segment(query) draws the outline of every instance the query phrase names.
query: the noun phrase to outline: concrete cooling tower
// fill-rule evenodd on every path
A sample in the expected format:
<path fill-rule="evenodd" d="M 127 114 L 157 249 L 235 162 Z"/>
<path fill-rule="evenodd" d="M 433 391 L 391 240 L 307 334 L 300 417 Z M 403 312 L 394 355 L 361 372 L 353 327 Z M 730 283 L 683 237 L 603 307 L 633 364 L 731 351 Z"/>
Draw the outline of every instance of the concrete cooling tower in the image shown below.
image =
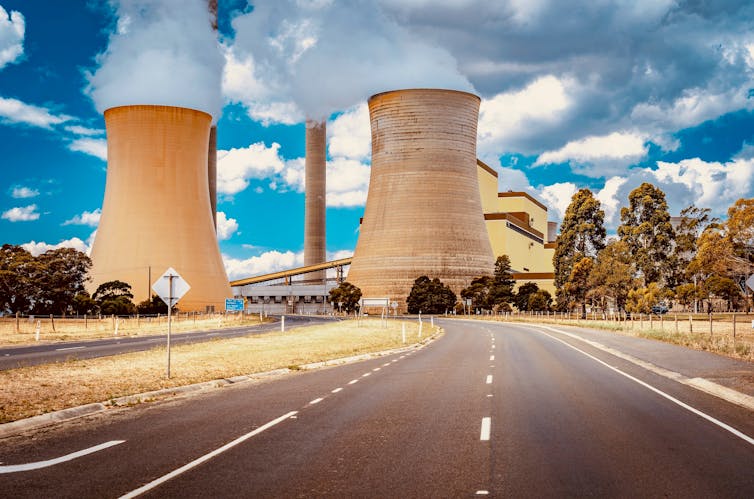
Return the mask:
<path fill-rule="evenodd" d="M 493 272 L 494 260 L 484 221 L 476 169 L 476 146 L 479 97 L 465 92 L 430 89 L 414 89 L 380 93 L 369 99 L 372 140 L 372 162 L 368 198 L 357 244 L 347 280 L 359 287 L 366 298 L 388 297 L 398 302 L 401 310 L 405 310 L 405 301 L 416 278 L 423 275 L 439 278 L 457 294 L 476 277 Z"/>
<path fill-rule="evenodd" d="M 212 305 L 218 312 L 224 308 L 224 298 L 232 296 L 217 242 L 210 204 L 207 169 L 211 115 L 187 108 L 151 105 L 113 107 L 104 112 L 107 133 L 108 161 L 105 195 L 100 222 L 92 250 L 92 290 L 105 281 L 120 280 L 131 284 L 135 303 L 149 298 L 152 283 L 169 267 L 173 267 L 192 287 L 177 305 L 182 311 L 203 310 Z"/>

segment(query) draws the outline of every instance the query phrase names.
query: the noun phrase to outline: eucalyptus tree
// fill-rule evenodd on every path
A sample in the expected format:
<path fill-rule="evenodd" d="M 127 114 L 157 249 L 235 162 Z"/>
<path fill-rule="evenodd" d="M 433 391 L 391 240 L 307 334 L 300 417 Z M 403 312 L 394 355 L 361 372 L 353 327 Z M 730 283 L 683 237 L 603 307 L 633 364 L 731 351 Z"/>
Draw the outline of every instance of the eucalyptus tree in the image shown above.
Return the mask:
<path fill-rule="evenodd" d="M 621 209 L 621 224 L 618 228 L 618 235 L 626 243 L 634 261 L 635 267 L 638 272 L 643 278 L 645 286 L 653 282 L 663 284 L 668 281 L 672 267 L 672 254 L 674 235 L 664 191 L 649 183 L 643 183 L 629 194 L 629 206 Z"/>
<path fill-rule="evenodd" d="M 591 190 L 584 188 L 575 193 L 566 211 L 561 225 L 561 229 L 556 241 L 556 247 L 553 258 L 554 272 L 558 306 L 562 308 L 569 302 L 569 297 L 565 290 L 565 286 L 571 275 L 575 263 L 585 257 L 593 259 L 605 246 L 606 232 L 604 225 L 604 212 L 599 201 L 593 195 Z"/>

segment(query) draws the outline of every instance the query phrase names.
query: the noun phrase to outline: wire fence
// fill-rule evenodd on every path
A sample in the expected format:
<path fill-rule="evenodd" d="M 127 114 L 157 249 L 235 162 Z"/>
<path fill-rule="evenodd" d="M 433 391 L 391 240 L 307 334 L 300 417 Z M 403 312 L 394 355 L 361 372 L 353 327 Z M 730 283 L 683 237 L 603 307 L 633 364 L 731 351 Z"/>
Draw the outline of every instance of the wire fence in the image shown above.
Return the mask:
<path fill-rule="evenodd" d="M 167 315 L 108 316 L 97 315 L 67 316 L 40 315 L 0 317 L 0 345 L 7 345 L 29 343 L 39 341 L 70 341 L 101 338 L 113 336 L 134 336 L 166 332 L 168 319 Z M 177 312 L 172 315 L 172 331 L 200 330 L 205 329 L 258 324 L 263 321 L 263 317 L 257 314 L 229 313 Z"/>
<path fill-rule="evenodd" d="M 707 350 L 747 360 L 754 360 L 754 313 L 721 313 L 707 314 L 669 313 L 663 315 L 649 314 L 617 314 L 589 313 L 584 316 L 580 313 L 566 312 L 512 312 L 487 317 L 493 320 L 501 320 L 561 324 L 610 330 L 619 333 L 651 338 L 703 350 Z"/>

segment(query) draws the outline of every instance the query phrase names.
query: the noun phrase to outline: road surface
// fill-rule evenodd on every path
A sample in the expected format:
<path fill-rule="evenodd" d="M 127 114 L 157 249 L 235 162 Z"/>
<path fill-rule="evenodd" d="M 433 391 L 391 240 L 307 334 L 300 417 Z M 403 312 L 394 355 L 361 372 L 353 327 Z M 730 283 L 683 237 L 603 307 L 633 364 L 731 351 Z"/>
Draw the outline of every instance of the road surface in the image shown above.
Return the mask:
<path fill-rule="evenodd" d="M 0 370 L 4 370 L 27 366 L 77 359 L 86 359 L 147 350 L 165 345 L 166 341 L 166 334 L 153 335 L 112 337 L 104 339 L 79 341 L 46 343 L 42 344 L 0 348 Z M 171 333 L 171 343 L 175 345 L 195 343 L 219 339 L 244 336 L 279 330 L 280 322 L 268 322 L 260 325 L 177 333 Z M 312 316 L 286 316 L 286 327 L 294 327 L 328 321 L 334 319 Z"/>
<path fill-rule="evenodd" d="M 257 384 L 242 384 L 183 399 L 113 411 L 43 432 L 0 441 L 0 494 L 10 497 L 245 497 L 686 497 L 754 497 L 754 417 L 751 411 L 706 394 L 597 349 L 557 330 L 528 325 L 443 321 L 446 334 L 426 348 L 339 367 L 291 375 Z M 731 362 L 715 369 L 747 370 L 749 365 Z M 677 358 L 700 354 L 670 345 Z M 701 354 L 714 365 L 718 357 Z M 630 339 L 632 349 L 640 350 L 639 342 Z M 70 455 L 81 450 L 91 453 L 78 457 Z"/>

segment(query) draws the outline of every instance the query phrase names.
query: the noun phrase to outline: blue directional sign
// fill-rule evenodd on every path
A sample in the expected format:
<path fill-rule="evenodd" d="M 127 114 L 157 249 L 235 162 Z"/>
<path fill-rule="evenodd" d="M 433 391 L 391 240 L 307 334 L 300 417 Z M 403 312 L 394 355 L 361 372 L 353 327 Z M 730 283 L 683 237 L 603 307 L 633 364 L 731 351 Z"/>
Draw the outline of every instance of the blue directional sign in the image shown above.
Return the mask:
<path fill-rule="evenodd" d="M 244 310 L 244 299 L 231 299 L 225 298 L 225 311 L 231 311 L 236 312 Z"/>

